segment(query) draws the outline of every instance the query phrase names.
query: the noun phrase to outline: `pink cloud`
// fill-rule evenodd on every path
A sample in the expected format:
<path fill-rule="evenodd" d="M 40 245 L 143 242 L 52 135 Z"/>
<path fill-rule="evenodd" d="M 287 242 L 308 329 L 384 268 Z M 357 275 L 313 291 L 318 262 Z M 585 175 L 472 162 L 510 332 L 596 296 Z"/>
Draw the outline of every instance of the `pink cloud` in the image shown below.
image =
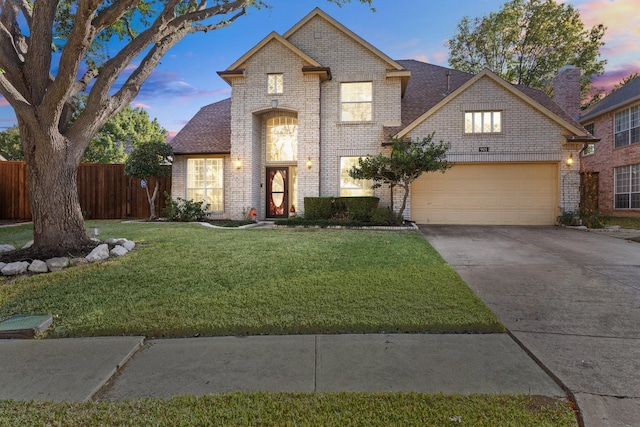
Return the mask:
<path fill-rule="evenodd" d="M 634 62 L 626 63 L 614 68 L 612 68 L 601 76 L 594 79 L 594 87 L 601 88 L 608 92 L 623 79 L 634 73 L 640 73 L 640 61 L 636 61 Z"/>
<path fill-rule="evenodd" d="M 141 102 L 136 102 L 134 105 L 135 108 L 151 109 L 153 108 L 149 105 L 145 104 Z"/>
<path fill-rule="evenodd" d="M 11 105 L 9 103 L 4 97 L 0 96 L 0 107 L 3 107 Z"/>
<path fill-rule="evenodd" d="M 173 139 L 178 132 L 177 130 L 169 130 L 167 134 L 166 142 L 168 143 L 169 142 Z"/>
<path fill-rule="evenodd" d="M 640 11 L 637 0 L 587 0 L 576 5 L 582 20 L 588 29 L 601 23 L 607 27 L 603 40 L 606 44 L 600 50 L 603 57 L 609 60 L 609 64 L 619 64 L 626 61 L 631 61 L 638 57 L 638 40 L 640 40 Z"/>

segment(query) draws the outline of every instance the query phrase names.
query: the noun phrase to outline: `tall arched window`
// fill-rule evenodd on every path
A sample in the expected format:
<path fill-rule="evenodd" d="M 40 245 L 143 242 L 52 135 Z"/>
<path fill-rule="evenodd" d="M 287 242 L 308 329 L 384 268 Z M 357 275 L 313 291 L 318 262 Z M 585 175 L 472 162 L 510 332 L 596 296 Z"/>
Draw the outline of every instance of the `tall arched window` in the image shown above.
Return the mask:
<path fill-rule="evenodd" d="M 267 162 L 293 161 L 297 161 L 297 147 L 298 125 L 297 118 L 293 117 L 281 116 L 268 119 L 267 124 L 266 147 L 266 158 Z"/>

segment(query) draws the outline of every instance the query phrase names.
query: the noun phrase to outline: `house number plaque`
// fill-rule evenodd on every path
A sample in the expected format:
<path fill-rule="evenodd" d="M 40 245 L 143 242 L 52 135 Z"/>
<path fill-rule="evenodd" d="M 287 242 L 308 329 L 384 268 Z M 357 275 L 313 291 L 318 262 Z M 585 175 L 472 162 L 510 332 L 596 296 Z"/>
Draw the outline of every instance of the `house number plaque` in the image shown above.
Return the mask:
<path fill-rule="evenodd" d="M 489 147 L 479 147 L 479 152 L 489 152 Z"/>

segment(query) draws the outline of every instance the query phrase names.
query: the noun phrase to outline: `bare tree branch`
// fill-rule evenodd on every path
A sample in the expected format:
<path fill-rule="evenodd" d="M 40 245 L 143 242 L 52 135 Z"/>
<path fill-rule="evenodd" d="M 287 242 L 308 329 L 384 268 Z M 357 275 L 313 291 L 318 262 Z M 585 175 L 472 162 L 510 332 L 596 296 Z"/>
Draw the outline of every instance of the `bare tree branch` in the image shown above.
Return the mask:
<path fill-rule="evenodd" d="M 47 91 L 47 87 L 50 81 L 51 55 L 51 49 L 53 38 L 51 29 L 55 18 L 58 5 L 58 1 L 52 1 L 46 2 L 38 1 L 34 3 L 33 14 L 33 19 L 38 24 L 30 28 L 30 34 L 28 44 L 28 48 L 24 62 L 24 68 L 30 71 L 24 75 L 30 92 L 29 99 L 35 104 L 39 104 Z"/>

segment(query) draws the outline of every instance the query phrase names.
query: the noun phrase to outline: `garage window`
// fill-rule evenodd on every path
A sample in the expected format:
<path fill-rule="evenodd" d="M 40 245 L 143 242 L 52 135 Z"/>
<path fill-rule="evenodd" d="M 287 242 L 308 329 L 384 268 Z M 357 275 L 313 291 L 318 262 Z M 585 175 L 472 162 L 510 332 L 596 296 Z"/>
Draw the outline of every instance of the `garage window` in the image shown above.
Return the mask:
<path fill-rule="evenodd" d="M 469 134 L 486 133 L 498 133 L 502 132 L 501 120 L 502 122 L 501 111 L 473 111 L 471 112 L 465 112 L 465 133 Z"/>
<path fill-rule="evenodd" d="M 615 168 L 615 208 L 619 209 L 640 208 L 640 164 L 631 165 Z"/>

